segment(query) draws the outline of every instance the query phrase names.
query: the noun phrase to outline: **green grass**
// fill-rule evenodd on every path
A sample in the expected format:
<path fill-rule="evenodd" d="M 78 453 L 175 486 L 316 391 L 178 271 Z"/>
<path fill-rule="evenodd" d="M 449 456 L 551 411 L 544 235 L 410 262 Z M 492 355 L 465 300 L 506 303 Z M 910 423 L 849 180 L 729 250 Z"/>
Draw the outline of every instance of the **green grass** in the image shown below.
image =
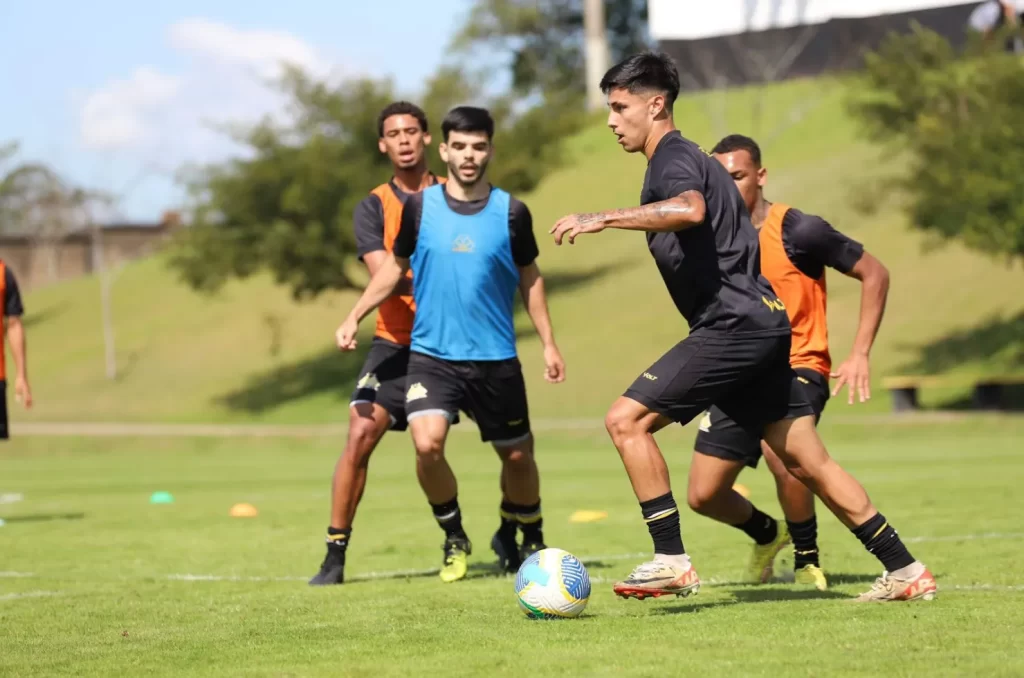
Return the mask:
<path fill-rule="evenodd" d="M 0 455 L 0 493 L 23 492 L 24 501 L 0 506 L 0 624 L 0 676 L 241 675 L 251 676 L 370 675 L 724 675 L 1022 675 L 1020 629 L 1024 627 L 1024 536 L 1016 507 L 1024 469 L 1019 443 L 1024 433 L 1021 419 L 991 417 L 940 425 L 823 426 L 832 451 L 867 486 L 875 502 L 939 579 L 940 595 L 929 604 L 858 606 L 847 601 L 879 574 L 880 566 L 832 516 L 820 515 L 823 563 L 834 584 L 824 595 L 783 584 L 755 587 L 738 585 L 749 543 L 740 532 L 684 511 L 684 539 L 706 584 L 698 596 L 682 601 L 618 601 L 610 584 L 644 558 L 651 544 L 618 457 L 600 430 L 538 436 L 547 541 L 583 557 L 595 584 L 584 618 L 567 622 L 530 622 L 517 610 L 511 579 L 493 575 L 487 544 L 497 521 L 497 458 L 467 429 L 453 434 L 450 457 L 460 480 L 460 499 L 476 550 L 468 580 L 445 586 L 434 576 L 387 576 L 390 571 L 428 569 L 439 565 L 441 538 L 414 478 L 407 436 L 390 435 L 376 454 L 348 556 L 350 584 L 318 590 L 304 585 L 322 557 L 330 475 L 339 439 L 16 439 Z M 660 434 L 682 498 L 693 427 Z M 762 508 L 779 515 L 766 469 L 741 476 Z M 608 511 L 602 522 L 572 525 L 567 518 L 578 508 Z M 230 518 L 230 505 L 245 501 L 260 509 L 257 519 Z M 148 496 L 159 489 L 174 493 L 173 505 L 149 505 Z"/>
<path fill-rule="evenodd" d="M 105 379 L 98 285 L 94 279 L 78 280 L 28 295 L 32 368 L 38 407 L 32 414 L 14 413 L 17 420 L 66 420 L 334 422 L 344 417 L 344 403 L 363 356 L 340 357 L 332 348 L 333 331 L 354 300 L 354 293 L 328 294 L 312 304 L 298 305 L 265 278 L 232 284 L 213 300 L 199 296 L 179 285 L 158 257 L 126 267 L 113 288 L 120 378 L 112 383 Z M 882 201 L 873 216 L 860 215 L 851 205 L 876 201 L 872 183 L 899 165 L 862 141 L 843 107 L 843 84 L 825 79 L 688 97 L 678 105 L 677 121 L 685 133 L 709 147 L 725 132 L 747 132 L 762 140 L 769 176 L 768 197 L 822 215 L 873 251 L 891 268 L 893 285 L 887 314 L 873 357 L 874 376 L 905 371 L 961 375 L 1020 373 L 1024 367 L 1024 300 L 1020 272 L 954 245 L 925 255 L 922 238 L 910 230 L 899 204 Z M 533 194 L 524 197 L 532 209 L 542 252 L 540 263 L 549 280 L 553 318 L 568 364 L 570 381 L 558 389 L 543 385 L 540 350 L 523 316 L 521 350 L 535 411 L 547 417 L 597 416 L 654 359 L 686 333 L 685 325 L 672 306 L 640 235 L 609 232 L 581 239 L 575 247 L 555 248 L 545 232 L 564 213 L 636 204 L 644 167 L 643 158 L 623 155 L 606 129 L 596 125 L 570 141 L 565 167 L 549 176 Z M 835 357 L 843 358 L 850 347 L 858 317 L 859 289 L 856 283 L 833 273 L 830 278 L 829 322 Z M 963 394 L 925 391 L 925 402 L 945 401 Z M 877 377 L 875 410 L 888 407 Z"/>

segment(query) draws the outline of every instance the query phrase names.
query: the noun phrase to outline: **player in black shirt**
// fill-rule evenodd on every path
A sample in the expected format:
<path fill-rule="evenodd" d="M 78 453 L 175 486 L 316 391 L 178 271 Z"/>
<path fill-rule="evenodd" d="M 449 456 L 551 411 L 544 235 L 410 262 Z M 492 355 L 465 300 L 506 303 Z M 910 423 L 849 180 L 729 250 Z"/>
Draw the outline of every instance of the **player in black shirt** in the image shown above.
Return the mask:
<path fill-rule="evenodd" d="M 639 207 L 563 217 L 551 230 L 557 244 L 608 228 L 644 231 L 653 256 L 675 305 L 690 324 L 690 334 L 644 372 L 606 414 L 606 425 L 629 476 L 654 543 L 655 559 L 640 565 L 613 589 L 620 596 L 642 598 L 667 594 L 688 595 L 699 590 L 700 581 L 682 544 L 678 508 L 672 495 L 667 466 L 652 434 L 674 421 L 685 424 L 714 404 L 745 430 L 766 441 L 797 477 L 813 490 L 882 563 L 887 571 L 860 600 L 908 600 L 934 597 L 937 588 L 930 572 L 910 555 L 894 529 L 872 505 L 864 489 L 829 456 L 816 431 L 812 409 L 789 362 L 791 329 L 784 306 L 761 275 L 758 236 L 730 174 L 720 163 L 675 129 L 671 110 L 679 91 L 679 76 L 669 56 L 646 52 L 628 58 L 608 71 L 601 82 L 610 107 L 608 124 L 627 152 L 643 152 L 649 160 Z"/>
<path fill-rule="evenodd" d="M 0 321 L 0 335 L 5 333 L 9 342 L 15 366 L 15 397 L 26 409 L 31 408 L 33 402 L 27 374 L 26 345 L 24 328 L 20 318 L 25 314 L 18 284 L 13 272 L 7 264 L 0 259 L 0 296 L 2 296 L 2 321 Z M 6 363 L 3 347 L 0 346 L 0 400 L 0 440 L 7 440 L 9 436 L 8 415 L 6 396 L 7 376 Z"/>

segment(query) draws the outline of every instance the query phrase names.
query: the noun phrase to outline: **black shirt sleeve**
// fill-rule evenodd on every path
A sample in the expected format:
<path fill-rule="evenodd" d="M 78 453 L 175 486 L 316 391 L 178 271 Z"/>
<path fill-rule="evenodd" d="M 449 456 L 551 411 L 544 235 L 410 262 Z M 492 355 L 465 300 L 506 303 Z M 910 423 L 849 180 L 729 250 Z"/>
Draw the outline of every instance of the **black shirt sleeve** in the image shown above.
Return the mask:
<path fill-rule="evenodd" d="M 409 196 L 404 204 L 402 212 L 399 231 L 394 242 L 393 251 L 395 256 L 403 258 L 410 258 L 415 250 L 421 220 L 423 205 L 423 197 L 420 192 Z"/>
<path fill-rule="evenodd" d="M 17 317 L 22 316 L 24 312 L 22 300 L 16 279 L 10 267 L 5 265 L 5 272 L 4 315 L 7 317 Z"/>
<path fill-rule="evenodd" d="M 513 260 L 518 267 L 524 267 L 533 263 L 539 255 L 539 251 L 533 231 L 532 216 L 527 206 L 516 198 L 510 198 L 509 227 Z"/>
<path fill-rule="evenodd" d="M 791 208 L 784 217 L 782 227 L 782 236 L 784 247 L 788 257 L 801 272 L 815 279 L 821 276 L 826 265 L 845 274 L 850 272 L 863 255 L 864 249 L 862 245 L 836 230 L 827 222 L 819 217 L 805 214 Z"/>
<path fill-rule="evenodd" d="M 703 193 L 705 182 L 704 168 L 699 158 L 695 157 L 693 151 L 684 146 L 680 146 L 669 153 L 661 154 L 657 159 L 659 165 L 651 169 L 656 172 L 655 177 L 656 194 L 660 200 L 666 200 L 674 198 L 688 191 L 693 190 Z"/>
<path fill-rule="evenodd" d="M 362 261 L 364 256 L 371 252 L 385 250 L 384 237 L 384 219 L 383 206 L 379 198 L 372 194 L 362 200 L 356 207 L 353 214 L 353 224 L 358 258 Z"/>

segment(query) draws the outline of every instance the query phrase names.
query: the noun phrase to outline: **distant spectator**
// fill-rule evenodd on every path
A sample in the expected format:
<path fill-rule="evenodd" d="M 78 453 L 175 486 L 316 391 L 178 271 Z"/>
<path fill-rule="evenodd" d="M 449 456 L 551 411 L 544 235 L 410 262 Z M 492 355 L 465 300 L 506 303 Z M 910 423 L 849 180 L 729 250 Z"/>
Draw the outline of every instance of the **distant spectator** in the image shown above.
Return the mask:
<path fill-rule="evenodd" d="M 27 375 L 26 344 L 24 329 L 21 320 L 24 310 L 16 278 L 10 268 L 0 259 L 0 294 L 3 303 L 2 316 L 0 320 L 0 333 L 5 333 L 10 345 L 15 367 L 15 398 L 27 408 L 32 407 L 32 397 Z M 0 345 L 0 439 L 9 439 L 9 434 L 6 391 L 7 378 L 5 353 Z"/>
<path fill-rule="evenodd" d="M 993 35 L 1008 26 L 1016 27 L 1016 35 L 1011 36 L 1007 39 L 1006 46 L 1007 51 L 1019 53 L 1024 52 L 1024 42 L 1020 34 L 1020 27 L 1024 18 L 1024 0 L 987 0 L 976 8 L 969 17 L 968 25 L 971 29 L 981 34 L 986 40 L 991 39 Z"/>

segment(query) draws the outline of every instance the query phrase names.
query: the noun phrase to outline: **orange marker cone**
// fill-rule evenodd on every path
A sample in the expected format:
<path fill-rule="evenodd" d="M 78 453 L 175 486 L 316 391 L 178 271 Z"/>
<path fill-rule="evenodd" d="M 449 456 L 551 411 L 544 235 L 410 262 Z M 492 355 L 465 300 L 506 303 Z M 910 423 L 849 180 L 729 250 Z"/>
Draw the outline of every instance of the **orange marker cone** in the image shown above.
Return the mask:
<path fill-rule="evenodd" d="M 258 516 L 258 510 L 250 504 L 246 503 L 238 503 L 231 507 L 230 512 L 230 517 L 254 517 Z"/>

